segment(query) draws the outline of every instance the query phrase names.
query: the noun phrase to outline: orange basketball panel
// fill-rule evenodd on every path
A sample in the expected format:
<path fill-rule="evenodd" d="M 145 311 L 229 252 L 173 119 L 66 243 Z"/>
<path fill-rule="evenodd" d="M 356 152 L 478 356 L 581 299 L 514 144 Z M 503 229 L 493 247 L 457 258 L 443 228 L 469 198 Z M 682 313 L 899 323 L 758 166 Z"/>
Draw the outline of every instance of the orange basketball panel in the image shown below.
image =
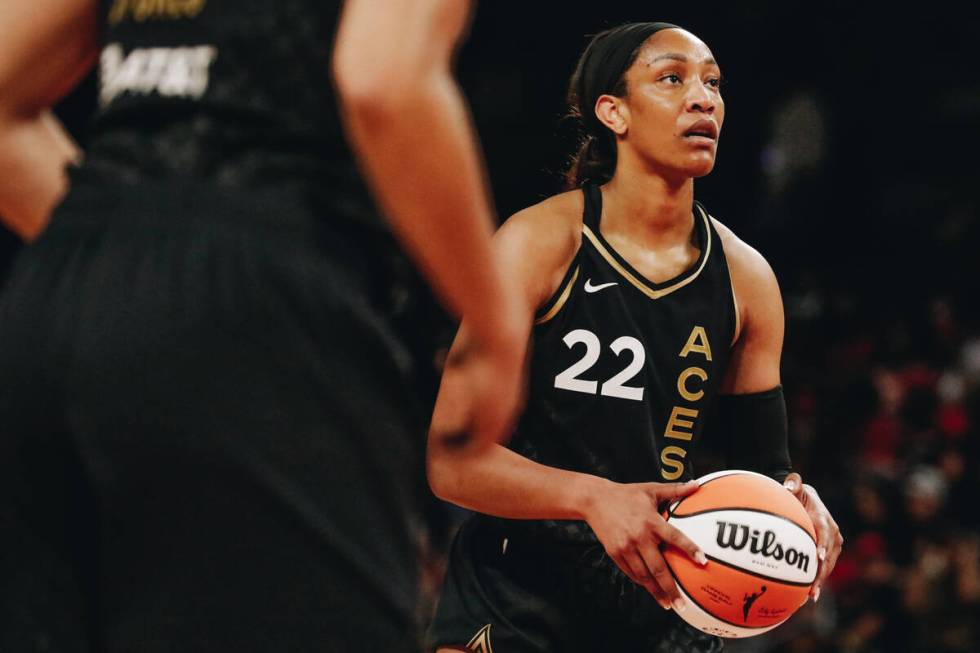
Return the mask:
<path fill-rule="evenodd" d="M 706 480 L 697 491 L 681 500 L 672 513 L 678 516 L 684 516 L 712 509 L 739 508 L 764 511 L 783 516 L 807 530 L 815 540 L 816 535 L 812 522 L 800 502 L 796 497 L 773 480 L 768 478 L 746 473 L 735 473 Z"/>

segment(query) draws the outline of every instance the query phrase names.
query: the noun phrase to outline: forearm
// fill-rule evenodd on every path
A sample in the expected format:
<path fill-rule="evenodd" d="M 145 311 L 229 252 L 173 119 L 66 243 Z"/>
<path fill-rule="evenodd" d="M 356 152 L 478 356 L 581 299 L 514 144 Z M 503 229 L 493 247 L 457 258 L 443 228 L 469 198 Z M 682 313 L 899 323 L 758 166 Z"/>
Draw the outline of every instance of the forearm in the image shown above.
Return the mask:
<path fill-rule="evenodd" d="M 98 3 L 94 0 L 34 0 L 30 2 L 0 2 L 0 101 L 0 215 L 12 230 L 27 239 L 35 237 L 46 225 L 50 212 L 68 188 L 63 166 L 77 156 L 77 150 L 48 109 L 77 84 L 91 67 L 98 52 Z"/>
<path fill-rule="evenodd" d="M 79 159 L 80 152 L 55 117 L 48 110 L 34 115 L 18 117 L 0 117 L 0 216 L 11 230 L 26 240 L 31 240 L 41 233 L 47 224 L 51 211 L 62 198 L 68 187 L 68 181 L 65 169 L 66 165 Z"/>
<path fill-rule="evenodd" d="M 717 415 L 719 427 L 728 433 L 727 465 L 733 468 L 759 472 L 782 482 L 793 469 L 788 444 L 788 431 L 785 401 L 781 386 L 763 392 L 733 395 L 719 395 Z"/>
<path fill-rule="evenodd" d="M 458 315 L 466 315 L 481 339 L 495 334 L 482 332 L 495 323 L 494 316 L 504 294 L 491 260 L 491 238 L 494 222 L 477 144 L 460 92 L 448 73 L 433 72 L 418 84 L 383 101 L 366 106 L 354 102 L 347 112 L 349 131 L 361 159 L 362 168 L 387 218 L 449 308 Z"/>
<path fill-rule="evenodd" d="M 551 467 L 537 463 L 500 445 L 494 445 L 483 452 L 469 456 L 434 455 L 430 452 L 428 467 L 429 481 L 435 494 L 445 500 L 477 512 L 512 519 L 584 519 L 594 501 L 609 481 L 596 476 Z"/>

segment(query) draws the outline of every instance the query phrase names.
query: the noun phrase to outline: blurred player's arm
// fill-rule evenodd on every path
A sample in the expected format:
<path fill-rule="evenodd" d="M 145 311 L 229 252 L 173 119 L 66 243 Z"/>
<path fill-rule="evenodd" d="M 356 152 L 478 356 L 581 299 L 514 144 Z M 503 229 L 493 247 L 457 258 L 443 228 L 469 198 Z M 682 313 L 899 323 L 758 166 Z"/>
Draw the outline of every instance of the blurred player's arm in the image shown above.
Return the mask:
<path fill-rule="evenodd" d="M 459 0 L 346 0 L 333 56 L 333 72 L 347 132 L 367 182 L 397 235 L 450 310 L 468 319 L 475 336 L 459 374 L 467 378 L 474 404 L 480 406 L 457 440 L 483 445 L 500 439 L 508 432 L 522 399 L 525 334 L 521 332 L 514 292 L 504 286 L 499 270 L 493 265 L 490 241 L 495 224 L 483 163 L 469 114 L 451 69 L 455 50 L 470 18 L 471 3 Z"/>
<path fill-rule="evenodd" d="M 467 382 L 455 371 L 459 362 L 465 359 L 474 339 L 474 319 L 466 316 L 448 356 L 432 418 L 428 454 L 428 477 L 433 491 L 441 498 L 480 512 L 514 518 L 582 519 L 584 506 L 603 480 L 590 475 L 573 473 L 538 464 L 500 445 L 495 445 L 481 453 L 462 456 L 442 446 L 443 434 L 464 430 L 472 417 Z M 539 205 L 520 212 L 506 221 L 493 239 L 495 260 L 508 285 L 518 293 L 520 324 L 525 342 L 529 338 L 537 308 L 544 303 L 561 281 L 561 276 L 578 247 L 574 229 L 549 215 Z"/>
<path fill-rule="evenodd" d="M 492 265 L 490 240 L 496 224 L 479 147 L 464 100 L 451 72 L 455 49 L 468 23 L 471 2 L 456 0 L 346 0 L 334 54 L 334 73 L 347 129 L 366 178 L 383 211 L 446 304 L 455 314 L 468 317 L 482 342 L 512 336 L 516 328 L 505 328 L 502 310 L 514 311 L 502 284 Z"/>
<path fill-rule="evenodd" d="M 817 600 L 821 586 L 834 567 L 844 543 L 839 528 L 814 487 L 804 483 L 800 474 L 791 471 L 785 401 L 780 384 L 780 363 L 784 334 L 784 310 L 776 277 L 768 263 L 758 252 L 737 238 L 729 230 L 719 227 L 730 263 L 733 285 L 739 308 L 741 328 L 721 390 L 719 415 L 724 423 L 718 425 L 730 433 L 729 466 L 768 474 L 782 481 L 785 487 L 795 495 L 807 511 L 816 529 L 820 570 L 809 595 Z"/>
<path fill-rule="evenodd" d="M 10 229 L 25 239 L 35 238 L 46 227 L 51 211 L 67 190 L 66 164 L 79 160 L 80 152 L 50 110 L 51 106 L 72 89 L 92 66 L 98 49 L 97 0 L 47 0 L 15 1 L 0 2 L 0 217 Z"/>
<path fill-rule="evenodd" d="M 600 477 L 543 465 L 495 443 L 484 450 L 461 455 L 444 447 L 444 433 L 464 429 L 472 417 L 469 385 L 456 372 L 455 357 L 465 355 L 472 337 L 471 322 L 466 318 L 450 352 L 431 423 L 427 460 L 429 484 L 436 495 L 445 500 L 485 514 L 516 519 L 584 520 L 589 524 L 613 560 L 628 577 L 645 588 L 665 607 L 681 600 L 658 547 L 662 541 L 675 545 L 700 562 L 705 558 L 696 545 L 658 515 L 658 504 L 695 492 L 698 484 L 618 483 Z M 526 339 L 530 334 L 536 309 L 552 295 L 578 248 L 581 231 L 581 205 L 570 212 L 575 221 L 559 219 L 536 206 L 515 215 L 503 225 L 494 240 L 496 259 L 510 286 L 520 289 L 520 318 Z"/>

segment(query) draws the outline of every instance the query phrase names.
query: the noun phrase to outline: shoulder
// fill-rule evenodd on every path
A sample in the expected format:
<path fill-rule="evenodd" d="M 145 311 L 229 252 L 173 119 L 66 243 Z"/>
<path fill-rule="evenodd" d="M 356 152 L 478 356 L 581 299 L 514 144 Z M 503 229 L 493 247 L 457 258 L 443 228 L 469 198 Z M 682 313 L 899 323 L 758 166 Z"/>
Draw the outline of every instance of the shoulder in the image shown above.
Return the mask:
<path fill-rule="evenodd" d="M 739 280 L 751 283 L 776 283 L 775 274 L 770 265 L 761 253 L 736 235 L 731 229 L 715 218 L 711 217 L 712 223 L 716 230 L 722 243 L 734 283 L 739 283 Z"/>
<path fill-rule="evenodd" d="M 499 231 L 497 237 L 523 242 L 526 247 L 538 246 L 551 250 L 572 247 L 577 249 L 577 244 L 581 237 L 582 212 L 584 202 L 581 190 L 573 190 L 553 196 L 515 213 L 506 220 Z"/>
<path fill-rule="evenodd" d="M 777 320 L 782 324 L 782 300 L 776 276 L 771 266 L 761 253 L 736 235 L 731 229 L 712 216 L 712 223 L 721 241 L 729 268 L 741 324 L 743 329 L 754 321 L 758 323 L 763 320 L 769 322 Z"/>
<path fill-rule="evenodd" d="M 576 254 L 581 243 L 582 217 L 584 201 L 581 190 L 573 190 L 553 196 L 514 214 L 505 221 L 495 236 L 495 247 L 506 272 L 519 277 L 527 291 L 534 308 L 545 302 L 557 288 Z"/>

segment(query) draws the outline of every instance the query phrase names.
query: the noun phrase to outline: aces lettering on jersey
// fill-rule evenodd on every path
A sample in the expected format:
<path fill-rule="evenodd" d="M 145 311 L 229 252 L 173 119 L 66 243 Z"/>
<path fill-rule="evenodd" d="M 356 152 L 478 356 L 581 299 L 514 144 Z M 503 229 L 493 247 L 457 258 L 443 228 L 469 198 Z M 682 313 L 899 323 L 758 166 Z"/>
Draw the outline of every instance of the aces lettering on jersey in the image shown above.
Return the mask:
<path fill-rule="evenodd" d="M 218 53 L 217 48 L 210 45 L 174 47 L 135 48 L 127 56 L 119 43 L 111 43 L 103 49 L 100 60 L 100 85 L 99 98 L 101 106 L 105 107 L 122 94 L 147 95 L 155 92 L 161 96 L 198 99 L 204 95 L 209 84 L 210 68 Z"/>
<path fill-rule="evenodd" d="M 571 349 L 584 344 L 585 350 L 581 358 L 554 378 L 554 388 L 589 394 L 595 394 L 637 401 L 643 401 L 644 388 L 626 384 L 642 370 L 646 354 L 642 342 L 633 337 L 623 336 L 611 342 L 609 347 L 617 357 L 626 352 L 633 356 L 620 372 L 600 384 L 599 380 L 582 378 L 599 360 L 603 349 L 601 341 L 595 333 L 585 329 L 575 329 L 564 336 L 563 342 Z M 690 404 L 697 404 L 704 396 L 703 388 L 709 377 L 708 372 L 696 363 L 698 357 L 704 358 L 704 364 L 712 361 L 711 347 L 704 327 L 695 325 L 678 356 L 691 364 L 679 373 L 676 383 L 679 398 Z M 666 424 L 664 437 L 675 442 L 691 442 L 695 429 L 695 420 L 699 417 L 700 409 L 674 404 Z M 661 450 L 661 476 L 668 481 L 678 480 L 684 473 L 687 450 L 679 444 L 669 444 Z"/>
<path fill-rule="evenodd" d="M 664 437 L 673 441 L 689 442 L 693 436 L 695 421 L 699 415 L 699 409 L 676 405 L 672 409 L 665 428 Z M 695 404 L 704 397 L 703 385 L 708 379 L 708 373 L 701 367 L 691 365 L 680 372 L 677 379 L 677 389 L 681 399 L 689 403 Z M 687 450 L 678 444 L 670 444 L 661 450 L 661 474 L 664 480 L 675 481 L 684 474 Z M 695 325 L 678 357 L 693 363 L 698 356 L 703 357 L 706 362 L 711 362 L 712 358 L 710 345 L 704 328 Z"/>

